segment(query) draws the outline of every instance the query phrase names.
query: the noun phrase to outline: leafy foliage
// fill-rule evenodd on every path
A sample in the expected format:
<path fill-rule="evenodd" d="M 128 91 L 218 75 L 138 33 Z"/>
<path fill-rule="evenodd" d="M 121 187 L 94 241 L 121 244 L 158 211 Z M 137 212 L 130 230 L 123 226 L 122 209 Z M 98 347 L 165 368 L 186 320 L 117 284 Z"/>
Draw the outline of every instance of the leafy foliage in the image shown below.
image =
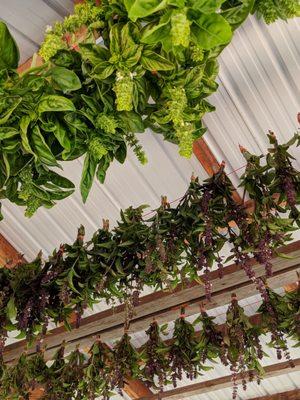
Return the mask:
<path fill-rule="evenodd" d="M 298 0 L 257 0 L 255 5 L 255 9 L 258 14 L 262 16 L 267 24 L 273 23 L 278 19 L 286 20 L 300 15 L 300 5 Z"/>
<path fill-rule="evenodd" d="M 255 376 L 258 381 L 263 377 L 264 371 L 259 361 L 268 354 L 262 352 L 260 341 L 261 336 L 267 334 L 272 327 L 272 322 L 268 317 L 269 310 L 261 306 L 259 317 L 262 322 L 256 325 L 252 324 L 234 296 L 228 308 L 225 325 L 216 325 L 213 318 L 203 310 L 193 323 L 188 322 L 182 314 L 175 322 L 172 338 L 166 342 L 162 340 L 161 333 L 167 334 L 167 326 L 159 327 L 155 320 L 146 332 L 149 338 L 139 351 L 132 346 L 130 335 L 126 334 L 111 348 L 97 339 L 87 355 L 77 349 L 65 357 L 64 344 L 57 352 L 52 363 L 45 363 L 42 351 L 30 356 L 23 354 L 15 365 L 4 367 L 0 381 L 0 399 L 26 399 L 33 388 L 41 385 L 45 389 L 42 398 L 46 400 L 73 399 L 93 400 L 99 398 L 106 400 L 122 389 L 129 379 L 142 379 L 150 388 L 158 389 L 171 382 L 176 386 L 177 382 L 183 378 L 183 371 L 191 380 L 213 368 L 203 364 L 208 360 L 230 365 L 233 373 L 233 398 L 236 398 L 237 390 L 235 382 L 237 372 L 242 373 L 244 390 L 246 387 L 246 378 L 252 381 Z M 281 305 L 277 315 L 283 325 L 295 316 L 294 309 L 287 306 L 293 296 L 299 305 L 299 289 L 291 293 L 279 295 L 269 290 L 270 298 L 276 298 Z M 194 326 L 199 324 L 203 327 L 201 331 L 195 331 Z M 293 338 L 300 341 L 299 330 Z M 280 348 L 284 349 L 285 345 L 281 343 Z"/>
<path fill-rule="evenodd" d="M 128 146 L 132 148 L 141 163 L 146 163 L 147 159 L 136 135 L 149 127 L 156 132 L 161 133 L 167 141 L 178 144 L 180 155 L 191 157 L 193 141 L 206 132 L 201 120 L 204 114 L 215 108 L 205 99 L 219 87 L 215 80 L 218 73 L 217 56 L 230 41 L 234 30 L 242 23 L 253 9 L 255 0 L 231 1 L 214 1 L 184 0 L 180 1 L 106 0 L 98 7 L 91 1 L 76 6 L 74 14 L 48 28 L 40 53 L 46 62 L 42 67 L 35 67 L 20 75 L 15 71 L 19 58 L 17 46 L 4 23 L 0 23 L 0 197 L 27 208 L 25 214 L 30 218 L 41 205 L 48 208 L 73 193 L 74 186 L 70 181 L 53 171 L 53 167 L 61 167 L 61 162 L 73 160 L 85 156 L 80 186 L 83 201 L 86 201 L 95 177 L 103 184 L 110 163 L 115 159 L 121 163 L 125 162 Z M 279 13 L 284 19 L 286 14 Z"/>
<path fill-rule="evenodd" d="M 103 298 L 110 304 L 123 300 L 128 306 L 128 319 L 130 319 L 130 310 L 138 301 L 138 296 L 145 285 L 155 289 L 172 289 L 180 283 L 196 280 L 204 283 L 207 299 L 211 292 L 210 272 L 214 264 L 218 265 L 221 278 L 223 265 L 232 260 L 243 268 L 248 277 L 256 284 L 262 295 L 267 296 L 267 292 L 261 280 L 256 277 L 252 265 L 252 258 L 265 267 L 267 277 L 272 275 L 272 257 L 283 256 L 277 248 L 292 239 L 290 234 L 300 226 L 299 210 L 300 196 L 300 174 L 293 166 L 289 150 L 290 146 L 300 144 L 299 135 L 295 134 L 288 144 L 278 144 L 273 134 L 269 136 L 272 146 L 266 157 L 253 155 L 242 148 L 247 164 L 240 183 L 253 202 L 253 211 L 247 212 L 244 205 L 237 205 L 233 199 L 234 189 L 222 166 L 218 172 L 202 184 L 197 179 L 193 178 L 187 191 L 177 206 L 171 207 L 164 196 L 161 205 L 148 219 L 143 217 L 145 205 L 121 211 L 121 218 L 113 230 L 109 230 L 108 222 L 104 221 L 103 228 L 98 230 L 89 242 L 84 243 L 84 228 L 80 227 L 77 238 L 72 245 L 66 244 L 57 249 L 48 260 L 43 261 L 40 253 L 33 262 L 17 264 L 14 268 L 0 268 L 0 312 L 2 345 L 9 329 L 17 329 L 29 339 L 46 331 L 49 320 L 59 323 L 64 321 L 67 325 L 70 314 L 76 311 L 78 327 L 83 310 Z M 222 255 L 221 250 L 228 242 L 231 247 L 231 254 L 226 260 Z M 285 187 L 283 177 L 289 178 L 289 186 Z M 292 325 L 294 333 L 298 329 L 295 321 Z"/>

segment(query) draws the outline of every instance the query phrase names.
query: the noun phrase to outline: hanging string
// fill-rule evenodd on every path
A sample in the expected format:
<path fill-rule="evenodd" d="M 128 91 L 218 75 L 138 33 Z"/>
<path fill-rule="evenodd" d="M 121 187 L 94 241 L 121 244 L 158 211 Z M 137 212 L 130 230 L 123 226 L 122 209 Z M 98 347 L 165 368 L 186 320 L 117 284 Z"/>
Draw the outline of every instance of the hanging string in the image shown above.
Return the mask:
<path fill-rule="evenodd" d="M 228 176 L 246 167 L 248 165 L 246 164 L 245 164 L 240 167 L 226 174 Z M 144 218 L 150 215 L 155 214 L 156 211 L 155 210 L 151 210 L 151 211 L 144 213 L 143 216 Z M 169 204 L 173 204 L 183 199 L 184 196 L 182 196 L 178 198 L 169 202 Z"/>

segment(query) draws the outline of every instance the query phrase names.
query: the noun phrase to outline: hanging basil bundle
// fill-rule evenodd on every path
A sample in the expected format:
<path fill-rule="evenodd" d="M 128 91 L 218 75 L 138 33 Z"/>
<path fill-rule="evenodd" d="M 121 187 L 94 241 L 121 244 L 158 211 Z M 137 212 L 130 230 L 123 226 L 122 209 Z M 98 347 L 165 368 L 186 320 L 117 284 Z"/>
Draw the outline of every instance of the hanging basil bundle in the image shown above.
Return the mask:
<path fill-rule="evenodd" d="M 52 362 L 45 362 L 44 353 L 40 351 L 31 356 L 23 354 L 14 365 L 4 366 L 0 379 L 0 399 L 26 399 L 33 388 L 44 388 L 41 398 L 46 400 L 73 399 L 93 400 L 99 397 L 106 400 L 114 396 L 114 391 L 122 392 L 124 385 L 137 378 L 153 389 L 161 389 L 172 381 L 176 385 L 178 381 L 184 378 L 184 372 L 191 380 L 199 373 L 203 374 L 214 367 L 203 365 L 208 359 L 215 364 L 220 362 L 226 365 L 230 364 L 233 375 L 233 399 L 237 394 L 236 380 L 238 372 L 243 380 L 243 387 L 246 391 L 246 378 L 260 380 L 263 376 L 264 371 L 260 364 L 262 357 L 268 355 L 262 351 L 261 336 L 273 330 L 273 324 L 267 308 L 261 306 L 259 316 L 260 324 L 252 323 L 234 297 L 228 308 L 225 325 L 216 325 L 213 319 L 202 308 L 200 316 L 191 324 L 182 315 L 176 320 L 172 338 L 165 343 L 160 336 L 160 333 L 168 334 L 167 325 L 160 326 L 154 321 L 146 332 L 148 339 L 139 351 L 132 346 L 130 337 L 127 332 L 111 349 L 98 338 L 87 355 L 77 349 L 65 356 L 65 344 L 58 350 Z M 292 296 L 299 305 L 299 290 L 279 295 L 269 292 L 273 306 L 275 297 L 277 308 L 275 314 L 283 327 L 295 316 L 293 308 L 281 306 L 288 304 Z M 202 330 L 195 331 L 194 326 L 202 322 Z M 293 338 L 299 341 L 299 333 Z"/>
<path fill-rule="evenodd" d="M 185 284 L 194 281 L 203 282 L 207 300 L 211 295 L 210 271 L 217 265 L 220 278 L 223 265 L 232 260 L 241 267 L 266 299 L 268 294 L 262 280 L 257 278 L 253 264 L 253 258 L 265 268 L 266 276 L 271 275 L 273 256 L 285 257 L 277 248 L 291 240 L 291 233 L 299 227 L 300 175 L 291 162 L 288 149 L 300 141 L 297 133 L 287 145 L 279 145 L 273 135 L 269 137 L 273 144 L 265 158 L 252 155 L 243 148 L 243 153 L 247 160 L 246 170 L 241 179 L 241 184 L 253 202 L 254 209 L 248 213 L 244 205 L 237 205 L 233 199 L 234 189 L 222 166 L 216 174 L 202 183 L 193 177 L 188 189 L 177 206 L 172 207 L 164 196 L 161 205 L 148 219 L 143 216 L 144 206 L 121 211 L 121 219 L 111 231 L 108 222 L 104 220 L 103 228 L 99 229 L 88 243 L 84 241 L 84 228 L 80 226 L 75 243 L 62 245 L 44 262 L 40 254 L 31 262 L 25 263 L 20 261 L 14 268 L 0 268 L 0 309 L 1 331 L 0 356 L 9 330 L 21 330 L 20 337 L 31 339 L 46 332 L 50 319 L 56 323 L 64 322 L 70 330 L 69 317 L 74 312 L 76 316 L 76 326 L 79 326 L 84 309 L 89 308 L 101 299 L 105 299 L 108 304 L 123 302 L 127 305 L 127 326 L 134 306 L 138 304 L 139 295 L 145 286 L 158 290 L 175 288 L 179 283 Z M 295 202 L 288 201 L 289 194 L 284 189 L 282 178 L 283 174 L 290 176 Z M 223 246 L 229 243 L 232 255 L 226 258 L 222 254 Z M 299 325 L 296 319 L 291 322 L 291 332 L 296 333 Z"/>
<path fill-rule="evenodd" d="M 80 185 L 82 200 L 86 201 L 95 177 L 103 183 L 110 164 L 115 160 L 124 163 L 129 145 L 142 164 L 148 161 L 136 136 L 148 127 L 164 136 L 167 141 L 178 144 L 180 155 L 191 157 L 193 141 L 206 132 L 201 120 L 204 114 L 215 109 L 205 98 L 217 90 L 218 56 L 222 50 L 231 40 L 233 32 L 246 18 L 253 9 L 254 0 L 238 2 L 221 1 L 208 3 L 196 1 L 148 2 L 140 0 L 134 2 L 106 0 L 98 8 L 92 1 L 77 5 L 73 15 L 47 29 L 45 41 L 41 49 L 41 54 L 47 62 L 42 66 L 33 68 L 20 75 L 16 73 L 19 57 L 18 49 L 5 24 L 0 21 L 0 196 L 20 206 L 26 206 L 25 214 L 30 218 L 40 206 L 49 208 L 74 192 L 74 184 L 54 171 L 53 167 L 61 167 L 61 161 L 69 161 L 85 156 Z"/>

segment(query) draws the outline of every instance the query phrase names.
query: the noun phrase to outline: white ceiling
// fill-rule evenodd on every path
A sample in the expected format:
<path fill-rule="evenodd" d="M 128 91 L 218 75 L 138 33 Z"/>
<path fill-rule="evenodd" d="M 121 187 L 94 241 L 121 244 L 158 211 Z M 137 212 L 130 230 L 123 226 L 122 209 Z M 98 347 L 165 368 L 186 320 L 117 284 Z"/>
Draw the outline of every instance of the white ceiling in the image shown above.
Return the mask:
<path fill-rule="evenodd" d="M 266 133 L 269 128 L 275 131 L 280 140 L 287 140 L 297 128 L 296 115 L 300 108 L 300 19 L 276 23 L 268 27 L 253 16 L 235 34 L 234 39 L 221 56 L 219 80 L 220 88 L 210 99 L 217 108 L 216 112 L 206 115 L 205 120 L 208 130 L 205 138 L 218 160 L 227 162 L 227 171 L 236 185 L 242 170 L 230 173 L 244 165 L 244 161 L 238 149 L 238 143 L 257 153 L 267 149 Z M 81 224 L 85 225 L 88 237 L 98 228 L 102 218 L 109 218 L 112 226 L 118 216 L 120 208 L 146 203 L 155 208 L 160 203 L 160 195 L 167 195 L 170 201 L 183 195 L 193 172 L 203 180 L 207 175 L 196 159 L 187 160 L 178 156 L 176 146 L 163 141 L 160 136 L 147 132 L 139 136 L 148 156 L 149 164 L 142 167 L 131 153 L 124 165 L 114 163 L 109 171 L 104 185 L 95 182 L 86 206 L 82 204 L 78 189 L 72 197 L 61 202 L 51 210 L 40 210 L 31 220 L 23 217 L 23 210 L 5 201 L 3 203 L 4 220 L 1 224 L 1 231 L 12 244 L 28 258 L 32 257 L 41 249 L 47 255 L 62 242 L 74 240 L 77 227 Z M 44 26 L 67 13 L 71 8 L 71 0 L 29 0 L 25 2 L 18 0 L 1 1 L 0 17 L 19 30 L 32 41 L 39 43 L 42 39 Z M 82 168 L 82 159 L 73 162 L 65 163 L 65 174 L 78 184 Z M 23 42 L 17 38 L 21 47 L 23 54 Z M 300 161 L 300 149 L 295 154 Z"/>
<path fill-rule="evenodd" d="M 274 130 L 280 140 L 288 140 L 297 127 L 296 116 L 300 109 L 300 19 L 267 26 L 252 16 L 236 33 L 233 41 L 222 54 L 219 78 L 220 88 L 209 100 L 217 107 L 217 111 L 206 116 L 205 121 L 208 131 L 205 138 L 219 161 L 225 160 L 229 174 L 245 164 L 238 150 L 238 143 L 259 154 L 267 149 L 266 133 L 269 128 Z M 185 160 L 178 155 L 176 146 L 163 141 L 159 135 L 147 132 L 139 136 L 148 156 L 149 164 L 141 167 L 131 152 L 124 165 L 114 163 L 109 171 L 104 185 L 95 182 L 86 206 L 82 204 L 78 189 L 72 197 L 62 201 L 51 210 L 41 210 L 31 219 L 24 218 L 22 209 L 4 201 L 3 206 L 4 220 L 0 226 L 1 233 L 20 251 L 30 260 L 41 249 L 47 255 L 62 242 L 71 242 L 75 239 L 77 226 L 84 224 L 89 238 L 101 223 L 102 218 L 109 218 L 112 226 L 118 217 L 120 209 L 132 205 L 149 204 L 152 208 L 159 205 L 161 195 L 167 195 L 169 200 L 173 200 L 183 195 L 193 172 L 203 180 L 208 176 L 194 156 L 191 160 Z M 72 10 L 72 0 L 0 0 L 0 18 L 7 21 L 21 48 L 23 62 L 36 51 L 42 39 L 45 25 L 53 22 Z M 251 384 L 249 391 L 239 397 L 239 400 L 300 387 L 299 373 L 293 373 L 280 378 L 266 380 L 259 388 Z M 79 183 L 83 161 L 78 160 L 65 164 L 65 174 L 75 182 Z M 223 400 L 231 398 L 231 388 L 219 392 L 191 397 L 191 400 Z M 139 345 L 145 338 L 143 332 L 133 335 L 134 344 Z M 236 185 L 242 170 L 230 175 Z M 226 375 L 227 371 L 221 367 L 214 373 L 218 376 Z M 250 311 L 254 299 L 245 299 Z M 300 148 L 295 154 L 300 167 Z M 93 312 L 106 308 L 98 305 Z M 277 362 L 271 357 L 268 362 Z M 219 315 L 219 310 L 215 310 L 215 315 Z"/>

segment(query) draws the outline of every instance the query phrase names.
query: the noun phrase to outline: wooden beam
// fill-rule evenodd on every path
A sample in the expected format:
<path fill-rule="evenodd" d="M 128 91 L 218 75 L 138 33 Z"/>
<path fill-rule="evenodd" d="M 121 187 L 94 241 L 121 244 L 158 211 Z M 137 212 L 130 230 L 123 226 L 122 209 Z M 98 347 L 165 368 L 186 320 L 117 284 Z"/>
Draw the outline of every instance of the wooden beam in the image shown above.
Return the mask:
<path fill-rule="evenodd" d="M 206 172 L 210 176 L 217 172 L 220 167 L 220 164 L 204 139 L 200 138 L 195 141 L 193 145 L 193 152 L 196 157 Z M 233 194 L 233 198 L 236 203 L 241 204 L 243 203 L 243 200 L 236 190 Z"/>
<path fill-rule="evenodd" d="M 136 379 L 131 379 L 126 383 L 124 388 L 123 391 L 132 399 L 138 399 L 142 397 L 148 396 L 152 396 L 153 392 L 140 380 Z"/>
<path fill-rule="evenodd" d="M 14 266 L 17 262 L 21 261 L 25 261 L 25 260 L 22 254 L 17 251 L 8 241 L 1 233 L 0 236 L 0 266 L 5 266 L 10 267 Z"/>
<path fill-rule="evenodd" d="M 199 313 L 199 304 L 203 302 L 208 310 L 229 303 L 229 293 L 235 292 L 240 299 L 249 297 L 257 292 L 254 285 L 239 266 L 234 264 L 224 268 L 224 277 L 219 280 L 217 271 L 212 271 L 209 276 L 212 284 L 212 302 L 206 302 L 204 287 L 196 282 L 188 283 L 185 287 L 179 286 L 172 292 L 161 291 L 152 293 L 141 298 L 138 305 L 135 309 L 135 315 L 131 321 L 130 328 L 131 333 L 146 330 L 154 317 L 160 325 L 174 320 L 178 316 L 180 307 L 186 306 L 186 316 Z M 45 355 L 47 359 L 51 359 L 59 345 L 65 340 L 67 351 L 72 351 L 78 345 L 90 347 L 97 335 L 101 335 L 102 341 L 113 340 L 121 336 L 123 332 L 123 322 L 125 318 L 124 306 L 121 305 L 90 316 L 83 319 L 80 327 L 69 332 L 63 327 L 58 327 L 50 331 L 44 340 L 47 349 Z M 268 280 L 270 287 L 278 288 L 295 281 L 296 276 L 295 271 L 300 268 L 300 240 L 280 249 L 280 251 L 290 255 L 292 259 L 274 258 L 273 263 L 274 276 Z M 4 352 L 4 361 L 10 362 L 19 357 L 26 345 L 26 341 L 19 342 L 6 346 Z M 265 275 L 264 267 L 253 262 L 253 266 L 257 277 Z M 34 352 L 33 348 L 28 352 Z"/>
<path fill-rule="evenodd" d="M 170 390 L 157 394 L 150 396 L 145 396 L 140 398 L 139 400 L 157 400 L 161 399 L 180 400 L 185 398 L 189 398 L 194 395 L 202 394 L 224 389 L 232 386 L 232 375 L 227 375 L 222 377 L 202 382 L 197 383 L 182 387 Z M 295 367 L 292 369 L 289 362 L 283 362 L 264 367 L 265 371 L 264 379 L 270 378 L 283 375 L 295 371 L 300 371 L 300 358 L 294 360 Z M 241 384 L 242 377 L 239 373 L 237 382 Z M 299 399 L 299 397 L 295 399 Z"/>
<path fill-rule="evenodd" d="M 17 70 L 19 74 L 20 74 L 26 71 L 31 68 L 32 63 L 33 59 L 33 57 L 31 57 L 25 62 L 19 66 Z M 41 66 L 43 63 L 43 59 L 38 55 L 36 55 L 35 60 L 35 66 Z"/>
<path fill-rule="evenodd" d="M 263 396 L 261 397 L 257 397 L 249 399 L 250 400 L 300 400 L 300 389 L 296 389 L 294 390 L 288 391 L 270 395 Z"/>
<path fill-rule="evenodd" d="M 220 167 L 220 165 L 206 142 L 203 138 L 200 138 L 195 141 L 193 145 L 193 150 L 194 154 L 204 169 L 207 173 L 210 176 L 217 172 Z"/>
<path fill-rule="evenodd" d="M 30 400 L 37 400 L 41 399 L 41 398 L 44 394 L 45 390 L 42 388 L 38 387 L 36 388 L 30 392 L 29 399 Z"/>

